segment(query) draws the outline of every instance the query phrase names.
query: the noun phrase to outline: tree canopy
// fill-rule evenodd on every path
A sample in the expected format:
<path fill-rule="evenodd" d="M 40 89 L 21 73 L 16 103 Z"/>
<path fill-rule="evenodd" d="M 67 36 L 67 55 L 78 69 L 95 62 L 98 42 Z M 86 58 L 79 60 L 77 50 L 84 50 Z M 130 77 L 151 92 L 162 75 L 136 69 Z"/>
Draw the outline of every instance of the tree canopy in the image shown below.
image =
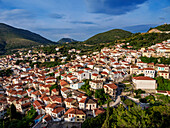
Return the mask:
<path fill-rule="evenodd" d="M 160 76 L 156 78 L 157 82 L 158 85 L 157 90 L 161 90 L 170 91 L 170 80 L 166 79 L 164 79 L 164 78 Z"/>

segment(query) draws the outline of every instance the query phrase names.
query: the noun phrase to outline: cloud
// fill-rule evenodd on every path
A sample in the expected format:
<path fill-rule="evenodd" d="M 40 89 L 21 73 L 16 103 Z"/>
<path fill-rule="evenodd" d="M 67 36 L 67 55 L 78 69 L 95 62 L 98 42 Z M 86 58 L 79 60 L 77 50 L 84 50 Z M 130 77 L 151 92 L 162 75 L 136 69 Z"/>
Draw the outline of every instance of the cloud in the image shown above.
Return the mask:
<path fill-rule="evenodd" d="M 167 7 L 166 7 L 162 9 L 165 13 L 169 14 L 170 10 L 170 6 L 169 6 Z"/>
<path fill-rule="evenodd" d="M 66 37 L 62 35 L 66 35 L 64 34 L 68 33 L 70 34 L 73 30 L 72 28 L 52 28 L 48 27 L 50 28 L 46 27 L 36 27 L 32 29 L 34 30 L 33 31 L 37 33 L 41 33 L 43 35 L 41 36 L 47 37 L 52 40 L 55 41 L 61 38 L 62 37 Z"/>
<path fill-rule="evenodd" d="M 126 14 L 126 13 L 134 10 L 140 7 L 139 6 L 139 5 L 147 1 L 148 0 L 85 0 L 86 2 L 87 7 L 89 12 L 96 13 L 102 13 L 112 15 L 117 15 Z"/>
<path fill-rule="evenodd" d="M 136 25 L 124 27 L 123 29 L 136 33 L 134 32 L 146 32 L 151 28 L 155 27 L 159 24 L 144 24 L 142 25 Z"/>
<path fill-rule="evenodd" d="M 78 24 L 96 24 L 96 23 L 88 21 L 72 21 L 69 23 Z"/>
<path fill-rule="evenodd" d="M 63 32 L 68 31 L 73 30 L 70 28 L 34 28 L 34 30 L 39 31 L 43 31 L 50 32 L 48 31 L 53 32 L 62 32 L 65 31 Z"/>
<path fill-rule="evenodd" d="M 24 18 L 29 18 L 27 19 L 32 18 L 35 16 L 31 13 L 30 13 L 27 11 L 23 9 L 10 9 L 12 10 L 7 10 L 1 11 L 0 15 L 0 19 L 3 20 L 20 20 Z"/>
<path fill-rule="evenodd" d="M 64 17 L 64 15 L 62 14 L 54 13 L 49 15 L 50 18 L 59 19 L 63 19 Z"/>

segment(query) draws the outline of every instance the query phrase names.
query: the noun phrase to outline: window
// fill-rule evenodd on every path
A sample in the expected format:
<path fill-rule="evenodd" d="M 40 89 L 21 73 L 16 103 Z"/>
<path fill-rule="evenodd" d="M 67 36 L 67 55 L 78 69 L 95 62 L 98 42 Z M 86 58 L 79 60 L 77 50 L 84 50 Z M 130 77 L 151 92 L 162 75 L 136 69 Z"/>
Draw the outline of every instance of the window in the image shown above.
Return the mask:
<path fill-rule="evenodd" d="M 76 117 L 79 118 L 79 116 Z"/>
<path fill-rule="evenodd" d="M 79 119 L 76 120 L 79 121 Z"/>
<path fill-rule="evenodd" d="M 74 117 L 74 115 L 71 116 Z"/>
<path fill-rule="evenodd" d="M 84 118 L 84 116 L 81 117 Z"/>

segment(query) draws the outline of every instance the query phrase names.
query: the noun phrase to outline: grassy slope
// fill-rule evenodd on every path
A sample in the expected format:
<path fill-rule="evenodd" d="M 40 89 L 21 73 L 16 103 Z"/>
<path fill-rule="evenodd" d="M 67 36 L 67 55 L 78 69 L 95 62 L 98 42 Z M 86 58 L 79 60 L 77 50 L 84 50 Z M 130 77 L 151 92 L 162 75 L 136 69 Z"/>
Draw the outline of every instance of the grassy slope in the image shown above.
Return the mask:
<path fill-rule="evenodd" d="M 132 33 L 124 30 L 118 29 L 114 29 L 103 33 L 98 33 L 100 34 L 95 35 L 84 42 L 87 44 L 91 44 L 106 43 L 113 42 L 117 39 L 120 39 L 128 37 L 132 35 Z"/>

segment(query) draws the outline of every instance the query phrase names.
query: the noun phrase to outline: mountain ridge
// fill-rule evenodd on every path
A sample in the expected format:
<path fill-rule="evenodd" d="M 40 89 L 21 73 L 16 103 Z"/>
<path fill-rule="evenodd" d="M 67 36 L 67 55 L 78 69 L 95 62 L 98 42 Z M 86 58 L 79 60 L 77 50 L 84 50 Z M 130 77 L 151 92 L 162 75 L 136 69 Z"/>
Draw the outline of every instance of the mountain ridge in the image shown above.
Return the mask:
<path fill-rule="evenodd" d="M 1 50 L 0 54 L 4 54 L 8 52 L 9 50 L 14 49 L 21 48 L 25 48 L 39 45 L 54 44 L 56 43 L 54 42 L 53 42 L 45 38 L 40 35 L 35 33 L 28 30 L 23 29 L 19 28 L 16 28 L 12 26 L 2 23 L 0 23 L 0 52 Z"/>

